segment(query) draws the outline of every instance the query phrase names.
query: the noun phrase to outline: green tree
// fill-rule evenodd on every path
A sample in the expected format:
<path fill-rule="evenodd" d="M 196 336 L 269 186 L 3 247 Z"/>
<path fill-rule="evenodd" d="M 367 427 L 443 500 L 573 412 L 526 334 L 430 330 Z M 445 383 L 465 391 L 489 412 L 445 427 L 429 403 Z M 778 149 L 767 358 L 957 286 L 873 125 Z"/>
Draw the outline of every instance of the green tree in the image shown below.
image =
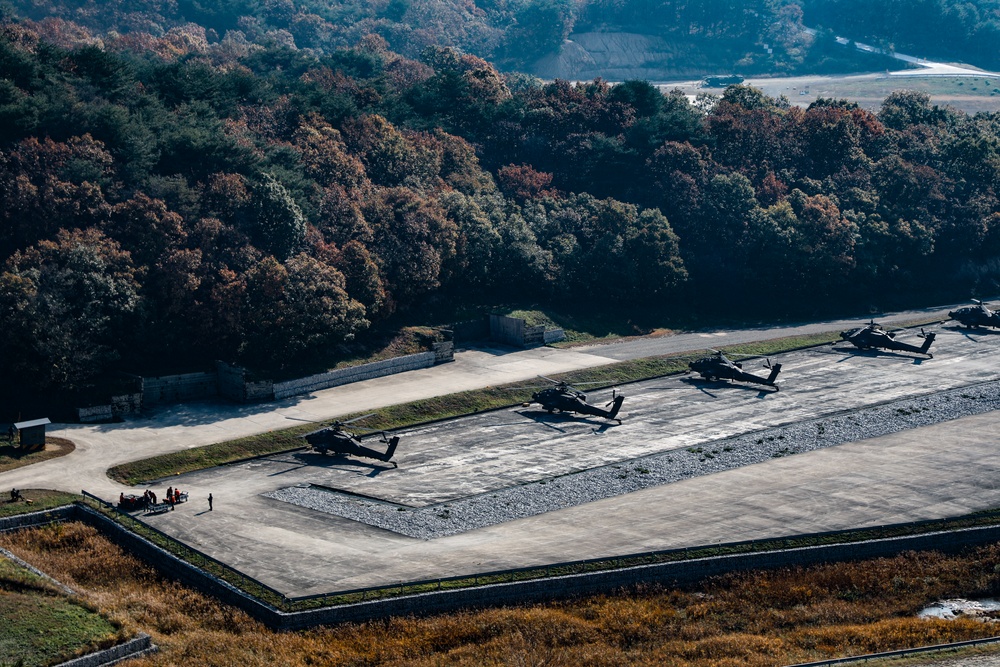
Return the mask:
<path fill-rule="evenodd" d="M 0 279 L 0 308 L 7 331 L 2 338 L 4 364 L 10 376 L 26 386 L 42 390 L 70 390 L 83 388 L 117 359 L 122 334 L 139 305 L 138 273 L 129 254 L 96 229 L 57 232 L 56 241 L 44 241 L 10 258 Z"/>
<path fill-rule="evenodd" d="M 249 207 L 250 236 L 258 247 L 281 260 L 286 259 L 301 246 L 305 238 L 306 228 L 306 219 L 298 205 L 281 183 L 268 174 L 264 174 L 253 187 Z"/>

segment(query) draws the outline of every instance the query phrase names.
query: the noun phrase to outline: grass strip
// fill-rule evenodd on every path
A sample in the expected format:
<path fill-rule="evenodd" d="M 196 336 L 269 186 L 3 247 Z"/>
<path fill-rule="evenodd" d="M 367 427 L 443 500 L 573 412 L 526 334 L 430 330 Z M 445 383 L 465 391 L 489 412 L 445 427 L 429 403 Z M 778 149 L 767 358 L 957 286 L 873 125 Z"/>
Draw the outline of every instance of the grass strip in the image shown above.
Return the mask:
<path fill-rule="evenodd" d="M 120 628 L 91 609 L 61 594 L 47 581 L 10 561 L 0 557 L 0 617 L 3 621 L 3 630 L 0 634 L 0 655 L 5 657 L 0 663 L 42 667 L 56 663 L 90 651 L 107 648 L 120 642 L 123 638 Z M 11 657 L 13 661 L 9 663 L 5 660 Z"/>
<path fill-rule="evenodd" d="M 47 436 L 45 448 L 38 450 L 29 450 L 15 446 L 11 443 L 7 442 L 0 444 L 0 473 L 32 464 L 66 455 L 75 450 L 75 446 L 69 439 Z"/>
<path fill-rule="evenodd" d="M 315 423 L 293 427 L 157 456 L 114 466 L 106 473 L 112 479 L 130 486 L 259 456 L 277 453 L 304 446 L 300 436 L 319 427 Z M 423 423 L 512 406 L 530 400 L 532 392 L 538 390 L 522 381 L 398 404 L 379 409 L 377 414 L 363 423 L 366 427 L 384 430 L 399 429 Z M 659 356 L 625 361 L 556 375 L 552 378 L 575 384 L 594 383 L 612 386 L 686 372 L 689 362 L 709 352 L 702 350 L 684 354 Z M 766 356 L 832 342 L 839 339 L 839 333 L 826 332 L 730 346 L 721 349 L 728 354 L 742 356 Z M 359 412 L 340 416 L 344 421 L 366 413 Z"/>
<path fill-rule="evenodd" d="M 21 493 L 26 499 L 31 500 L 31 504 L 24 502 L 9 502 L 9 491 L 4 491 L 0 496 L 0 518 L 29 513 L 48 510 L 71 504 L 80 499 L 80 495 L 58 491 L 37 489 L 21 489 Z"/>

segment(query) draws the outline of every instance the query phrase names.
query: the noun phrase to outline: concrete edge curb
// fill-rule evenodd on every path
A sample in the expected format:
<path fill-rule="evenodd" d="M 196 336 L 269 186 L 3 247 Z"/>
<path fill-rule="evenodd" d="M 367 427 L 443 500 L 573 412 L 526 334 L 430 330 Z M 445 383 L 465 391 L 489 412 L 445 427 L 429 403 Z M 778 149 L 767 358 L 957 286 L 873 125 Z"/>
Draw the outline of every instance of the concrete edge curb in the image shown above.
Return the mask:
<path fill-rule="evenodd" d="M 950 651 L 955 651 L 965 648 L 1000 643 L 1000 636 L 934 645 L 870 654 L 803 663 L 797 663 L 785 667 L 821 667 L 846 664 L 899 657 L 905 657 L 927 653 Z"/>
<path fill-rule="evenodd" d="M 0 555 L 8 559 L 23 568 L 54 585 L 66 595 L 75 597 L 79 594 L 73 589 L 31 565 L 6 549 L 0 548 Z"/>
<path fill-rule="evenodd" d="M 141 632 L 137 637 L 118 645 L 82 656 L 62 663 L 58 663 L 55 667 L 104 667 L 117 664 L 126 660 L 138 658 L 157 652 L 158 648 L 152 641 L 150 635 Z"/>

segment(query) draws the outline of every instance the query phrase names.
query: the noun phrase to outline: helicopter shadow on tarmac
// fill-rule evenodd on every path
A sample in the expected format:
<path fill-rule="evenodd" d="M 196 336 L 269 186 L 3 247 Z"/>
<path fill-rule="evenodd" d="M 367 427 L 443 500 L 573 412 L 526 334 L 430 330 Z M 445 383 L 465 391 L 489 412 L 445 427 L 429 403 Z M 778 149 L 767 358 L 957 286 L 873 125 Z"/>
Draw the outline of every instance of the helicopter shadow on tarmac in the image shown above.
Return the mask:
<path fill-rule="evenodd" d="M 757 399 L 763 399 L 778 393 L 778 392 L 772 389 L 762 389 L 756 386 L 734 382 L 730 382 L 723 380 L 709 380 L 697 377 L 680 378 L 680 382 L 694 387 L 713 399 L 720 397 L 716 394 L 711 392 L 707 387 L 723 389 L 736 389 L 757 392 Z"/>
<path fill-rule="evenodd" d="M 913 356 L 909 353 L 875 349 L 863 349 L 830 346 L 829 353 L 843 354 L 844 356 L 836 362 L 841 363 L 857 357 L 884 358 L 905 361 L 912 361 L 914 365 L 920 365 L 928 359 Z"/>
<path fill-rule="evenodd" d="M 557 412 L 551 413 L 541 410 L 519 410 L 515 413 L 533 420 L 546 427 L 565 433 L 569 432 L 564 428 L 560 428 L 557 424 L 567 424 L 592 425 L 591 431 L 595 433 L 602 433 L 611 427 L 621 425 L 615 422 L 579 416 L 566 412 L 561 413 Z"/>
<path fill-rule="evenodd" d="M 976 336 L 987 338 L 993 336 L 1000 335 L 1000 330 L 989 328 L 981 328 L 979 327 L 969 328 L 962 325 L 956 325 L 942 328 L 958 333 L 970 340 L 974 342 L 980 342 Z"/>
<path fill-rule="evenodd" d="M 271 458 L 267 460 L 276 463 L 284 463 L 291 464 L 288 468 L 268 474 L 269 477 L 277 476 L 299 470 L 303 468 L 318 468 L 359 473 L 366 469 L 371 469 L 366 476 L 375 477 L 383 472 L 396 469 L 391 466 L 383 466 L 378 463 L 354 459 L 347 455 L 335 454 L 323 454 L 311 451 L 292 452 L 291 456 L 294 460 Z"/>

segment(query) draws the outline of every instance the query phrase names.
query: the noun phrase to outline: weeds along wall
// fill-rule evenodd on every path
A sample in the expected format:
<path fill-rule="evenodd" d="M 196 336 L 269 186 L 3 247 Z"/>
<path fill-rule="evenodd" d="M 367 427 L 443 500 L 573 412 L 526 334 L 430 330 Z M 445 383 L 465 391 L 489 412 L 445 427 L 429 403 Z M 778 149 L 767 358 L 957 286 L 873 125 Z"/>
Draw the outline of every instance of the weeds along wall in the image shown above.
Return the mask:
<path fill-rule="evenodd" d="M 392 616 L 443 613 L 460 609 L 511 605 L 608 592 L 645 583 L 656 583 L 667 586 L 692 584 L 709 577 L 740 571 L 802 566 L 894 556 L 907 551 L 939 551 L 949 553 L 1000 541 L 1000 526 L 989 526 L 843 544 L 826 545 L 765 552 L 719 556 L 530 580 L 437 591 L 296 612 L 283 612 L 182 560 L 86 506 L 75 505 L 70 507 L 0 520 L 0 531 L 21 529 L 50 522 L 55 517 L 65 520 L 79 520 L 94 526 L 114 543 L 150 564 L 166 575 L 245 611 L 270 627 L 277 629 L 294 630 L 346 622 L 356 622 Z"/>

